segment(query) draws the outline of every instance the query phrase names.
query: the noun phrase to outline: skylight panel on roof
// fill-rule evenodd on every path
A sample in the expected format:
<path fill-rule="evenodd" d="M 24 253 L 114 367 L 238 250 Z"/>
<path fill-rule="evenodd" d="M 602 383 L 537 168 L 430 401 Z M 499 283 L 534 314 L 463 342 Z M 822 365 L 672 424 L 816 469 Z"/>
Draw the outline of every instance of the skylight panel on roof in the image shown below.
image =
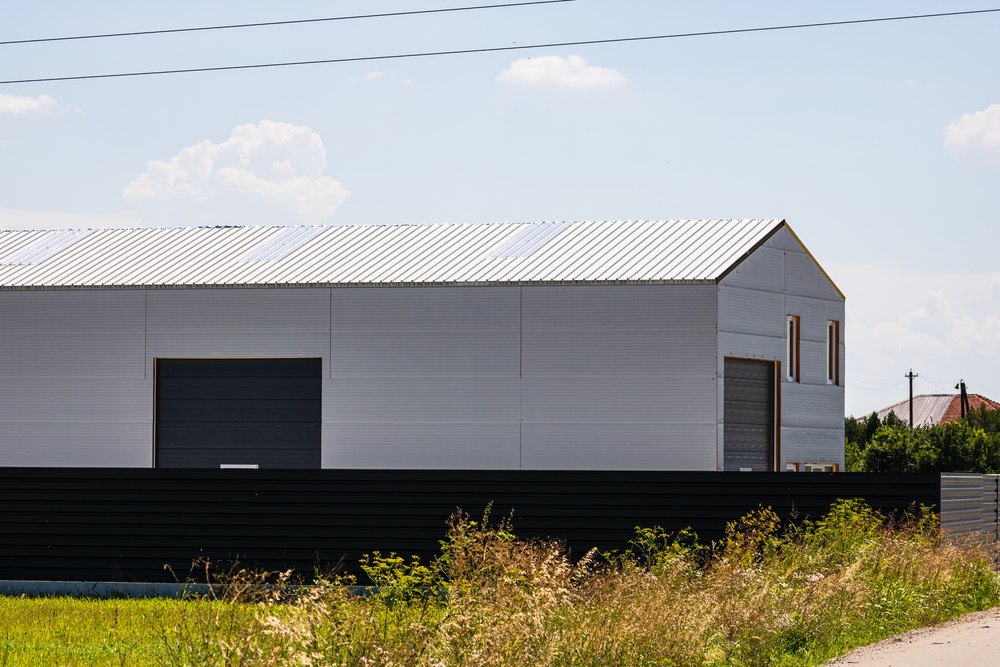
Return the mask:
<path fill-rule="evenodd" d="M 324 231 L 325 227 L 296 227 L 285 229 L 274 235 L 264 243 L 242 257 L 240 261 L 275 261 L 280 260 L 297 250 Z"/>
<path fill-rule="evenodd" d="M 516 234 L 509 240 L 489 254 L 489 258 L 523 258 L 528 257 L 540 249 L 572 223 L 564 222 L 562 223 L 540 223 L 530 224 Z"/>
<path fill-rule="evenodd" d="M 38 264 L 68 248 L 92 233 L 93 230 L 67 230 L 63 231 L 52 231 L 34 242 L 0 261 L 0 265 L 31 265 Z"/>

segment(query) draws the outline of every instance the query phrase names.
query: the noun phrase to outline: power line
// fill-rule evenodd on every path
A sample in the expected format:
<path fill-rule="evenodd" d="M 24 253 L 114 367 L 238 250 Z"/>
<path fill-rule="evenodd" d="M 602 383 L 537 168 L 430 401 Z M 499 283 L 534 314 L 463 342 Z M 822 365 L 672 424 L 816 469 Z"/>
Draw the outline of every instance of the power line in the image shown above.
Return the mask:
<path fill-rule="evenodd" d="M 54 77 L 0 81 L 0 85 L 14 84 L 116 78 L 188 73 L 242 70 L 309 65 L 373 61 L 438 56 L 514 51 L 532 49 L 633 42 L 691 37 L 723 35 L 871 23 L 992 13 L 1000 12 L 1000 8 L 992 9 L 900 16 L 815 23 L 684 33 L 635 37 L 559 42 L 514 46 L 478 48 L 398 54 L 270 63 L 130 72 L 107 74 Z"/>
<path fill-rule="evenodd" d="M 903 380 L 900 380 L 893 385 L 889 385 L 884 387 L 864 387 L 852 384 L 850 382 L 846 383 L 851 387 L 858 390 L 871 391 L 886 391 L 897 387 L 902 384 L 904 384 Z"/>
<path fill-rule="evenodd" d="M 898 380 L 898 376 L 895 375 L 891 377 L 881 380 L 864 380 L 853 378 L 848 377 L 847 379 L 852 382 L 873 383 L 880 383 L 887 382 L 891 380 Z"/>
<path fill-rule="evenodd" d="M 274 26 L 375 18 L 394 17 L 466 11 L 487 9 L 506 8 L 572 2 L 576 0 L 532 0 L 523 2 L 435 9 L 332 17 L 251 23 L 221 25 L 185 28 L 153 30 L 57 37 L 0 41 L 0 46 L 8 45 L 94 39 L 179 33 Z"/>

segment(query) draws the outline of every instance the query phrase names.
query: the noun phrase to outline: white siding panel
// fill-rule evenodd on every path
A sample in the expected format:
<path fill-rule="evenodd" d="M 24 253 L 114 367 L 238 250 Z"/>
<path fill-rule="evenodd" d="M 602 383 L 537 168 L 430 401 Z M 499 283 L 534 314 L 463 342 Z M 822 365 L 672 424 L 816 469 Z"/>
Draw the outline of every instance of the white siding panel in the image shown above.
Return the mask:
<path fill-rule="evenodd" d="M 517 378 L 519 374 L 519 335 L 516 331 L 510 332 L 463 331 L 396 333 L 380 331 L 361 333 L 335 333 L 332 342 L 332 378 Z"/>
<path fill-rule="evenodd" d="M 524 378 L 594 378 L 598 377 L 671 378 L 703 377 L 713 371 L 716 343 L 713 333 L 684 331 L 651 332 L 647 331 L 591 332 L 524 332 L 522 340 L 523 349 L 522 372 Z"/>
<path fill-rule="evenodd" d="M 322 333 L 328 335 L 330 324 L 330 290 L 325 288 L 307 288 L 303 289 L 215 289 L 193 290 L 149 290 L 147 327 L 149 334 L 213 334 Z"/>
<path fill-rule="evenodd" d="M 784 336 L 786 316 L 784 298 L 781 293 L 761 291 L 734 287 L 724 285 L 719 288 L 719 331 L 780 337 Z"/>
<path fill-rule="evenodd" d="M 0 422 L 44 422 L 113 424 L 140 423 L 151 424 L 153 388 L 152 381 L 139 379 L 71 378 L 46 379 L 25 378 L 13 383 L 4 383 L 0 388 Z"/>
<path fill-rule="evenodd" d="M 152 467 L 152 423 L 28 422 L 0 422 L 0 466 L 25 467 Z"/>
<path fill-rule="evenodd" d="M 832 285 L 810 256 L 803 252 L 796 252 L 788 251 L 785 256 L 785 293 L 843 302 L 841 298 Z"/>
<path fill-rule="evenodd" d="M 721 284 L 733 287 L 782 293 L 784 286 L 784 251 L 767 247 L 761 247 L 742 262 L 722 280 Z"/>
<path fill-rule="evenodd" d="M 782 453 L 782 467 L 787 462 L 791 461 L 800 463 L 813 462 L 826 462 L 844 464 L 844 432 L 842 424 L 839 429 L 806 428 L 796 427 L 783 427 L 781 443 Z"/>
<path fill-rule="evenodd" d="M 714 331 L 716 326 L 717 300 L 715 286 L 688 285 L 634 285 L 630 286 L 586 286 L 524 287 L 522 299 L 522 325 L 525 331 L 577 332 L 582 331 Z"/>
<path fill-rule="evenodd" d="M 21 332 L 3 334 L 0 338 L 0 378 L 70 378 L 93 377 L 142 378 L 144 374 L 144 340 L 142 331 L 127 333 L 75 333 L 71 331 L 46 329 L 31 333 Z"/>
<path fill-rule="evenodd" d="M 607 378 L 597 381 L 582 383 L 574 379 L 523 379 L 522 416 L 525 423 L 628 424 L 716 424 L 716 389 L 714 376 L 676 381 L 635 378 Z"/>
<path fill-rule="evenodd" d="M 462 469 L 517 469 L 520 463 L 519 426 L 516 422 L 503 424 L 478 423 L 474 424 L 413 424 L 323 424 L 322 468 Z"/>
<path fill-rule="evenodd" d="M 332 329 L 335 334 L 342 333 L 379 331 L 412 334 L 447 331 L 456 332 L 517 332 L 520 326 L 519 315 L 520 287 L 469 287 L 447 288 L 419 288 L 337 288 L 332 291 Z"/>
<path fill-rule="evenodd" d="M 844 396 L 844 388 L 832 385 L 810 385 L 785 382 L 782 387 L 782 422 L 785 426 L 796 427 L 839 429 L 843 432 L 844 424 L 843 414 Z"/>
<path fill-rule="evenodd" d="M 82 290 L 50 291 L 32 290 L 28 291 L 0 291 L 0 337 L 19 334 L 53 333 L 108 334 L 142 333 L 144 329 L 144 310 L 145 298 L 143 290 Z"/>
<path fill-rule="evenodd" d="M 821 341 L 800 340 L 800 367 L 801 373 L 800 382 L 805 385 L 819 385 L 826 386 L 826 356 L 827 352 L 826 341 Z"/>
<path fill-rule="evenodd" d="M 525 424 L 522 428 L 522 468 L 527 469 L 633 470 L 714 470 L 716 466 L 715 425 L 666 424 L 648 425 L 622 424 Z"/>
<path fill-rule="evenodd" d="M 519 403 L 517 379 L 333 379 L 323 381 L 323 423 L 381 423 L 385 424 L 442 423 L 517 423 Z"/>
<path fill-rule="evenodd" d="M 765 242 L 762 247 L 799 252 L 805 252 L 802 246 L 791 232 L 786 227 L 782 227 Z"/>
<path fill-rule="evenodd" d="M 323 357 L 323 376 L 329 375 L 329 333 L 260 333 L 246 330 L 224 334 L 184 333 L 162 334 L 150 334 L 147 338 L 147 376 L 152 377 L 153 358 L 240 358 Z"/>
<path fill-rule="evenodd" d="M 720 332 L 719 339 L 720 358 L 719 362 L 721 371 L 722 358 L 726 356 L 764 359 L 782 361 L 783 371 L 785 366 L 786 346 L 785 336 L 765 336 L 727 332 Z"/>

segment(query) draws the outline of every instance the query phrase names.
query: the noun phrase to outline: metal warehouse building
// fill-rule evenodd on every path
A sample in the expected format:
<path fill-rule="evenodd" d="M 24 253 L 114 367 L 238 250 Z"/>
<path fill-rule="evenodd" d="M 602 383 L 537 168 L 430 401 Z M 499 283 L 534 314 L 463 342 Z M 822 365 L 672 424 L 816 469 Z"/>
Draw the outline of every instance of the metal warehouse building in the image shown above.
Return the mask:
<path fill-rule="evenodd" d="M 783 220 L 712 220 L 386 226 L 246 227 L 0 232 L 0 466 L 521 469 L 638 470 L 784 470 L 788 462 L 843 462 L 844 297 Z"/>

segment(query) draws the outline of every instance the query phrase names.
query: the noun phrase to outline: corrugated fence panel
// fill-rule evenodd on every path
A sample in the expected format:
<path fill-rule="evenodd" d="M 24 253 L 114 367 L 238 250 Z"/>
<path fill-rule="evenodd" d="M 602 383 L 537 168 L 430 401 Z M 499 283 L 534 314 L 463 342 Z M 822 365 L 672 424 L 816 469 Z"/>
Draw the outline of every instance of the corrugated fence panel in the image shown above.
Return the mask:
<path fill-rule="evenodd" d="M 970 473 L 943 473 L 940 477 L 941 515 L 941 524 L 947 534 L 955 536 L 980 533 L 983 528 L 984 495 L 983 490 L 983 475 Z"/>
<path fill-rule="evenodd" d="M 993 474 L 991 475 L 983 475 L 983 527 L 984 539 L 995 543 L 1000 541 L 1000 475 Z"/>
<path fill-rule="evenodd" d="M 513 529 L 519 536 L 563 538 L 577 558 L 593 547 L 603 550 L 626 548 L 636 526 L 660 526 L 672 532 L 690 526 L 704 541 L 721 539 L 726 524 L 762 506 L 770 506 L 783 517 L 819 518 L 837 498 L 863 498 L 882 511 L 898 511 L 917 503 L 933 505 L 938 501 L 938 475 L 672 472 L 325 470 L 211 470 L 0 468 L 0 580 L 173 581 L 164 564 L 186 574 L 194 558 L 209 557 L 219 565 L 237 558 L 265 569 L 294 568 L 308 575 L 315 564 L 342 564 L 347 571 L 357 574 L 360 555 L 377 551 L 421 556 L 424 562 L 438 554 L 448 518 L 458 507 L 478 518 L 492 501 L 494 518 L 513 514 Z"/>

